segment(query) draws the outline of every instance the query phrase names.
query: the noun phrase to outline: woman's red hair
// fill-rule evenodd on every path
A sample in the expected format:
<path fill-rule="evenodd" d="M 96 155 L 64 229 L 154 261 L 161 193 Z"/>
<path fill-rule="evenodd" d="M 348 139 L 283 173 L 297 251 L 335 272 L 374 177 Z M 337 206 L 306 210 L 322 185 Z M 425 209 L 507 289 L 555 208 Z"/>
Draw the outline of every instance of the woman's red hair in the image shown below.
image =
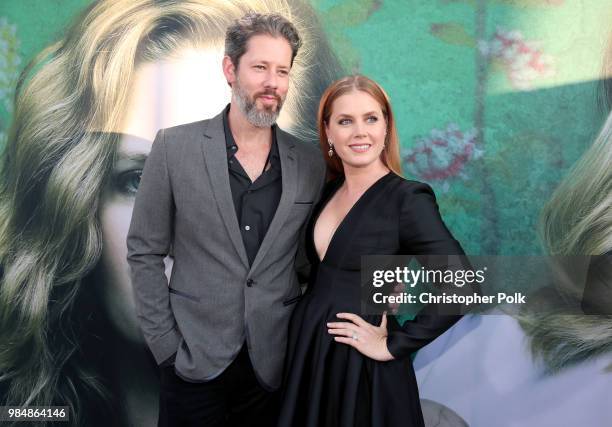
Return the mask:
<path fill-rule="evenodd" d="M 325 91 L 321 98 L 318 111 L 317 120 L 319 135 L 319 144 L 328 168 L 328 178 L 333 179 L 344 174 L 342 163 L 338 155 L 328 156 L 329 147 L 326 126 L 329 122 L 334 101 L 338 98 L 353 91 L 362 91 L 373 97 L 379 104 L 386 122 L 387 130 L 384 149 L 381 155 L 381 160 L 385 166 L 398 175 L 402 176 L 399 149 L 399 140 L 396 128 L 394 116 L 388 96 L 381 86 L 369 78 L 361 75 L 354 75 L 345 77 L 332 83 Z"/>

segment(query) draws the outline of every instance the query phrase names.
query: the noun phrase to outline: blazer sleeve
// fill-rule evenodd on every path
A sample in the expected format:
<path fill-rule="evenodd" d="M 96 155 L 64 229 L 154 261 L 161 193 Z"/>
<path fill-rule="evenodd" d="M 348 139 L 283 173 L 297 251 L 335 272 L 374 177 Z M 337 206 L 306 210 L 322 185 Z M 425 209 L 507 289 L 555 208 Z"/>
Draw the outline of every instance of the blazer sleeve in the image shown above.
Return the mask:
<path fill-rule="evenodd" d="M 145 164 L 135 201 L 131 223 L 127 239 L 128 253 L 127 257 L 131 272 L 131 276 L 135 297 L 137 315 L 146 341 L 158 364 L 168 360 L 177 351 L 181 337 L 170 304 L 168 282 L 165 273 L 164 259 L 169 253 L 172 241 L 174 212 L 175 208 L 167 162 L 166 144 L 164 132 L 162 129 L 157 135 Z"/>
<path fill-rule="evenodd" d="M 416 255 L 421 264 L 431 269 L 438 268 L 442 269 L 471 268 L 459 243 L 453 237 L 441 218 L 434 193 L 430 186 L 420 183 L 412 183 L 402 198 L 400 213 L 400 244 L 402 254 L 411 255 Z M 440 307 L 430 303 L 420 311 L 415 318 L 404 323 L 401 327 L 389 331 L 387 342 L 389 352 L 397 359 L 408 357 L 415 351 L 428 344 L 448 329 L 461 318 L 461 315 L 439 315 Z M 445 255 L 455 255 L 446 259 Z M 432 257 L 427 255 L 439 255 Z"/>

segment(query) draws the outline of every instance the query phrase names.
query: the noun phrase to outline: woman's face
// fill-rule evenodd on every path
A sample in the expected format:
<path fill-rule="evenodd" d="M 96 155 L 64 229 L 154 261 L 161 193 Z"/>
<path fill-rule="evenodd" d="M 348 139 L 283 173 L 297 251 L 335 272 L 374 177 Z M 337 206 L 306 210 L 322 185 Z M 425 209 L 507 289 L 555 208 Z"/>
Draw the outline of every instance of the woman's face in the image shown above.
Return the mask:
<path fill-rule="evenodd" d="M 133 294 L 127 261 L 126 239 L 132 214 L 134 199 L 139 183 L 142 170 L 155 136 L 159 129 L 213 117 L 221 111 L 229 101 L 231 92 L 221 70 L 222 50 L 186 50 L 172 60 L 144 64 L 138 68 L 133 85 L 130 91 L 125 123 L 117 132 L 121 134 L 118 145 L 116 162 L 113 169 L 111 178 L 101 198 L 100 215 L 103 237 L 103 251 L 99 270 L 103 275 L 102 298 L 112 323 L 126 338 L 136 341 L 142 340 L 135 313 Z M 170 272 L 171 261 L 166 258 L 167 276 Z"/>
<path fill-rule="evenodd" d="M 339 156 L 342 161 L 345 172 L 352 168 L 382 167 L 381 153 L 384 148 L 384 144 L 386 133 L 386 122 L 380 104 L 371 95 L 362 91 L 354 90 L 337 98 L 332 105 L 330 118 L 326 127 L 326 131 L 329 141 L 333 144 L 335 155 Z"/>

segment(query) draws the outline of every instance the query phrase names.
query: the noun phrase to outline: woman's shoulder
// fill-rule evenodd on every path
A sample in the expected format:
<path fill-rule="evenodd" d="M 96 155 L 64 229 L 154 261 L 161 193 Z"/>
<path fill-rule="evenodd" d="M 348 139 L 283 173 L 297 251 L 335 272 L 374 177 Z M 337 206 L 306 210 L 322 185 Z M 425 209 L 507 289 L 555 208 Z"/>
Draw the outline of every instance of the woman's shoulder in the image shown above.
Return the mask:
<path fill-rule="evenodd" d="M 432 187 L 428 184 L 420 181 L 407 179 L 392 172 L 390 172 L 391 178 L 388 183 L 388 185 L 393 187 L 394 193 L 397 193 L 403 199 L 407 197 L 416 197 L 421 196 L 419 195 L 436 198 Z"/>

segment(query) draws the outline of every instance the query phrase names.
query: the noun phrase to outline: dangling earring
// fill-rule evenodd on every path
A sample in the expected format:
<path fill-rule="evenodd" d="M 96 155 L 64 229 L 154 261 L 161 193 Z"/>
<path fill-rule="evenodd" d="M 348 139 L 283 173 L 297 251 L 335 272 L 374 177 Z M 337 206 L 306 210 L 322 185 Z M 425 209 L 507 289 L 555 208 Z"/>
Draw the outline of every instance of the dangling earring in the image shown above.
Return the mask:
<path fill-rule="evenodd" d="M 329 148 L 328 155 L 330 158 L 333 157 L 334 152 L 333 150 L 333 146 L 331 140 L 328 139 Z"/>

